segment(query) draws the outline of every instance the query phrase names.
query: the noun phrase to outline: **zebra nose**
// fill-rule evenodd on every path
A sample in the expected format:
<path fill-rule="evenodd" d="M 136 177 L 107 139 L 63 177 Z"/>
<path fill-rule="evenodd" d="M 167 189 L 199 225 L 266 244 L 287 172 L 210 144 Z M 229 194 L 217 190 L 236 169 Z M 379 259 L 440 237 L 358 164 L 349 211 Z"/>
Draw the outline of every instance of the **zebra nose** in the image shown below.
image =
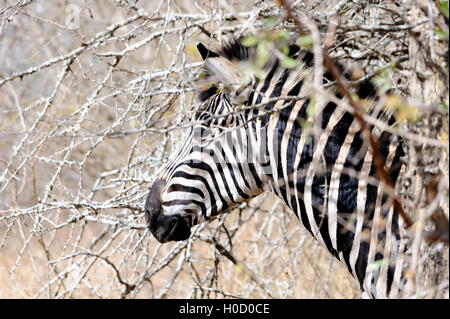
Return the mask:
<path fill-rule="evenodd" d="M 162 206 L 161 195 L 166 183 L 163 179 L 157 179 L 152 186 L 146 201 L 145 208 L 145 214 L 147 225 L 152 233 L 154 234 L 157 228 L 157 218 L 161 210 Z"/>

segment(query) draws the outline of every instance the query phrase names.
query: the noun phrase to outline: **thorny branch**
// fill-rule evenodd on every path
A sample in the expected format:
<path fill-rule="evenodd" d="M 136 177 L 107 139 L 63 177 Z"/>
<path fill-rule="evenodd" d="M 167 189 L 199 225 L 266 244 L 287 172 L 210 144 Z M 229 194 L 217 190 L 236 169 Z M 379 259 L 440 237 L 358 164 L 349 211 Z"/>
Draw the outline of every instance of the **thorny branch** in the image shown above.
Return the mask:
<path fill-rule="evenodd" d="M 395 193 L 394 189 L 395 187 L 386 170 L 385 166 L 385 162 L 380 152 L 379 145 L 367 126 L 364 119 L 365 111 L 363 106 L 359 102 L 355 100 L 345 79 L 336 66 L 335 62 L 330 57 L 326 47 L 322 52 L 324 66 L 329 70 L 335 79 L 340 92 L 345 96 L 354 110 L 354 114 L 365 136 L 368 141 L 373 152 L 375 166 L 377 173 L 383 182 L 390 188 L 388 193 L 392 200 L 396 210 L 405 222 L 406 227 L 412 226 L 412 222 L 404 210 L 399 197 Z M 288 19 L 292 19 L 297 26 L 299 34 L 305 34 L 306 29 L 299 19 L 295 16 L 289 3 L 285 0 L 280 0 L 281 5 L 285 8 L 287 17 Z M 374 28 L 370 28 L 359 27 L 359 30 L 369 31 L 395 31 L 400 29 L 393 26 L 384 28 L 378 27 Z M 428 21 L 430 19 L 425 19 L 409 26 L 404 26 L 404 29 L 411 29 Z M 346 27 L 345 30 L 349 31 L 356 27 Z"/>

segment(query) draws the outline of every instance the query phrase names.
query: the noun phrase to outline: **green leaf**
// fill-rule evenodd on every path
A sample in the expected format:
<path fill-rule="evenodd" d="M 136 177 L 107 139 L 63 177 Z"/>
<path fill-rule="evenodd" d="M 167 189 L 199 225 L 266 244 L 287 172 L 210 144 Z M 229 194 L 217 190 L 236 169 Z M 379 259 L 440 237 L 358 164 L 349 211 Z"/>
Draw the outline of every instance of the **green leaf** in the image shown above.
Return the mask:
<path fill-rule="evenodd" d="M 439 107 L 443 112 L 448 113 L 449 111 L 449 107 L 447 103 L 443 102 L 442 101 L 439 105 Z"/>
<path fill-rule="evenodd" d="M 310 102 L 307 108 L 306 113 L 308 118 L 313 117 L 314 117 L 315 113 L 315 101 L 312 97 L 310 100 Z"/>
<path fill-rule="evenodd" d="M 449 16 L 449 5 L 448 1 L 441 1 L 440 3 L 440 7 L 441 11 L 445 16 L 448 20 Z"/>
<path fill-rule="evenodd" d="M 288 41 L 290 35 L 288 31 L 285 29 L 280 29 L 279 31 L 278 29 L 276 33 L 275 31 L 275 35 L 276 37 L 278 42 L 283 44 Z"/>
<path fill-rule="evenodd" d="M 246 61 L 238 64 L 238 70 L 241 75 L 242 75 L 242 79 L 241 79 L 243 84 L 247 84 L 251 82 L 254 77 L 259 78 L 262 76 L 262 70 L 261 68 L 256 66 L 256 63 L 253 63 L 253 61 Z"/>
<path fill-rule="evenodd" d="M 379 75 L 373 78 L 373 82 L 379 87 L 380 91 L 384 93 L 384 92 L 388 91 L 391 87 L 391 82 L 389 78 L 389 76 L 386 70 L 385 69 L 381 71 Z"/>
<path fill-rule="evenodd" d="M 419 119 L 420 113 L 418 108 L 413 105 L 408 104 L 401 96 L 397 95 L 390 94 L 386 96 L 385 105 L 386 108 L 396 111 L 396 119 L 401 122 L 404 120 L 411 122 L 415 122 Z"/>
<path fill-rule="evenodd" d="M 297 38 L 296 43 L 298 46 L 306 48 L 311 48 L 313 45 L 313 40 L 311 34 L 305 34 L 307 35 L 302 35 Z"/>
<path fill-rule="evenodd" d="M 271 29 L 277 25 L 278 21 L 277 17 L 275 16 L 270 16 L 266 18 L 265 17 L 263 24 L 263 28 L 266 29 Z"/>
<path fill-rule="evenodd" d="M 286 56 L 281 60 L 281 64 L 286 68 L 294 68 L 299 66 L 299 62 L 296 60 L 288 56 Z"/>
<path fill-rule="evenodd" d="M 307 121 L 306 119 L 300 118 L 297 121 L 297 122 L 304 130 L 311 129 L 313 127 L 312 123 Z"/>
<path fill-rule="evenodd" d="M 390 262 L 386 259 L 380 259 L 375 261 L 371 264 L 377 267 L 380 267 L 384 265 L 388 265 L 389 263 Z"/>
<path fill-rule="evenodd" d="M 266 63 L 269 58 L 269 53 L 268 42 L 264 40 L 258 44 L 256 51 L 256 59 L 255 63 L 258 68 L 262 68 Z"/>
<path fill-rule="evenodd" d="M 439 38 L 439 39 L 447 41 L 449 40 L 449 36 L 448 32 L 445 31 L 440 28 L 435 28 L 435 32 L 436 34 Z"/>
<path fill-rule="evenodd" d="M 308 135 L 305 140 L 305 143 L 306 145 L 310 145 L 313 141 L 313 137 L 310 135 Z"/>
<path fill-rule="evenodd" d="M 241 43 L 242 43 L 242 45 L 249 47 L 257 45 L 259 40 L 256 36 L 252 35 L 249 35 L 244 38 Z"/>

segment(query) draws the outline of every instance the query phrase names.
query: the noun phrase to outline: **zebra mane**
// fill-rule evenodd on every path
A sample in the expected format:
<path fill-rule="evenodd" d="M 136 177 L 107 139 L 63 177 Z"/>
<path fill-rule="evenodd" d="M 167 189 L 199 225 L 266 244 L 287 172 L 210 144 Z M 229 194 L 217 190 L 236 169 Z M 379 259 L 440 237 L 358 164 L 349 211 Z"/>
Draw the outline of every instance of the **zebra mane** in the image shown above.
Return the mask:
<path fill-rule="evenodd" d="M 235 60 L 240 61 L 244 61 L 249 59 L 255 52 L 256 46 L 244 46 L 242 43 L 242 38 L 238 39 L 233 39 L 225 43 L 220 50 L 218 54 L 226 58 L 231 61 Z"/>
<path fill-rule="evenodd" d="M 237 62 L 250 60 L 254 55 L 256 50 L 256 46 L 246 46 L 242 44 L 242 38 L 228 40 L 220 49 L 217 53 L 211 52 L 212 54 L 223 57 L 231 61 Z M 207 86 L 200 86 L 200 89 L 198 93 L 198 98 L 202 103 L 217 93 L 218 87 L 213 83 L 211 83 L 211 76 L 206 68 L 203 68 L 201 72 L 203 84 L 209 82 Z M 359 98 L 368 99 L 376 98 L 377 91 L 375 86 L 369 79 L 358 84 L 355 88 L 355 92 Z M 300 50 L 302 52 L 298 55 L 306 67 L 312 67 L 314 62 L 314 57 L 313 53 L 296 45 L 289 45 L 289 57 L 295 57 Z M 341 63 L 335 61 L 336 65 L 341 72 L 345 76 L 347 80 L 351 80 L 353 78 L 352 74 L 354 70 L 345 68 Z M 271 57 L 264 68 L 270 68 L 276 63 L 278 63 L 278 59 L 274 57 Z M 329 72 L 324 72 L 324 83 L 331 82 L 335 80 Z"/>

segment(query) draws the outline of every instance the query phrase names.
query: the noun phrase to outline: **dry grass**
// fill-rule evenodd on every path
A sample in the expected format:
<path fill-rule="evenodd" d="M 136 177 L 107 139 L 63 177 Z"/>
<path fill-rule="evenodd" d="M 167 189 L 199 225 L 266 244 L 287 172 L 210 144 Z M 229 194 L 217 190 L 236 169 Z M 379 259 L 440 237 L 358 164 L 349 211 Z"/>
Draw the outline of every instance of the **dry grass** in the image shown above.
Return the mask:
<path fill-rule="evenodd" d="M 359 298 L 359 290 L 346 269 L 340 262 L 330 257 L 328 252 L 315 241 L 299 224 L 297 218 L 283 208 L 278 199 L 269 194 L 261 210 L 253 216 L 251 220 L 242 225 L 233 239 L 232 254 L 262 279 L 275 297 L 288 298 Z M 21 249 L 21 236 L 10 236 L 1 249 L 0 260 L 1 278 L 1 298 L 32 298 L 58 270 L 54 270 L 51 261 L 64 255 L 64 246 L 70 245 L 69 230 L 57 231 L 51 247 L 50 257 L 45 254 L 42 244 L 35 238 L 27 244 L 27 248 L 14 272 L 9 274 L 16 264 L 16 259 Z M 215 284 L 208 297 L 229 297 L 264 298 L 269 297 L 262 290 L 257 288 L 247 273 L 241 268 L 222 258 L 218 257 L 211 245 L 201 241 L 194 241 L 192 248 L 192 265 L 185 264 L 167 296 L 171 298 L 185 298 L 188 290 L 196 284 L 192 277 L 193 267 L 197 273 L 204 274 L 216 267 L 218 272 Z M 85 298 L 100 297 L 119 298 L 124 289 L 117 282 L 115 273 L 111 266 L 100 259 L 93 258 L 95 262 L 86 274 L 86 282 L 71 294 L 71 298 Z M 172 264 L 164 268 L 147 283 L 142 286 L 134 298 L 151 298 L 164 286 L 176 267 L 178 259 L 174 258 Z M 112 254 L 108 261 L 120 265 L 122 258 L 127 258 L 130 265 L 124 265 L 120 275 L 124 278 L 135 278 L 139 269 L 131 271 L 134 266 L 130 259 L 139 258 L 139 249 L 132 252 L 128 249 Z M 67 260 L 56 264 L 59 269 L 67 269 L 70 263 L 72 267 L 64 280 L 68 283 L 75 282 L 80 273 L 76 262 L 72 263 Z M 95 225 L 91 225 L 84 236 L 87 245 L 101 229 Z M 238 225 L 237 220 L 238 212 L 232 212 L 225 222 L 226 228 Z M 152 255 L 158 245 L 152 238 L 147 245 L 148 254 Z M 160 248 L 159 256 L 165 256 L 174 244 L 167 244 Z M 111 252 L 126 237 L 122 235 L 115 238 L 116 243 L 111 245 Z M 269 212 L 264 209 L 265 205 L 272 210 L 274 205 L 278 212 L 267 217 Z M 56 287 L 43 292 L 43 296 L 55 294 Z M 222 233 L 219 237 L 219 241 L 227 243 L 226 235 Z M 261 231 L 270 229 L 270 235 L 261 235 Z M 216 226 L 214 222 L 208 227 L 213 231 Z M 77 250 L 81 250 L 82 244 L 78 244 Z M 104 255 L 111 255 L 109 249 Z M 81 262 L 79 268 L 85 268 Z M 221 291 L 230 294 L 225 296 Z M 215 261 L 221 264 L 214 265 Z M 285 231 L 286 236 L 281 235 Z"/>

